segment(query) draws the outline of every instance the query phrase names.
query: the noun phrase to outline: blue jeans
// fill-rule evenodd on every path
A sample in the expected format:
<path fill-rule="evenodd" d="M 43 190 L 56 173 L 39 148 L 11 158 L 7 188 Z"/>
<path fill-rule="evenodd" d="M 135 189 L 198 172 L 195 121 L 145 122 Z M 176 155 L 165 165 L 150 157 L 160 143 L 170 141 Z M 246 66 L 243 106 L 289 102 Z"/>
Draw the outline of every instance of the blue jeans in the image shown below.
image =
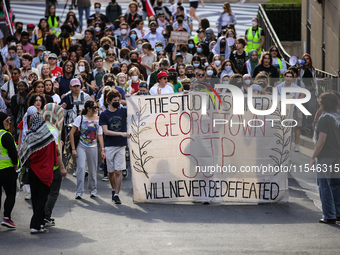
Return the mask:
<path fill-rule="evenodd" d="M 322 204 L 323 218 L 326 219 L 335 219 L 336 217 L 340 217 L 340 172 L 333 172 L 339 170 L 340 170 L 340 158 L 318 158 L 316 163 L 321 165 L 320 172 L 317 173 L 317 182 L 319 189 L 320 199 Z M 330 171 L 330 167 L 332 167 L 332 171 Z"/>
<path fill-rule="evenodd" d="M 83 25 L 83 12 L 85 11 L 86 16 L 86 20 L 88 20 L 90 15 L 90 7 L 78 7 L 78 11 L 80 24 L 80 28 L 82 31 Z"/>

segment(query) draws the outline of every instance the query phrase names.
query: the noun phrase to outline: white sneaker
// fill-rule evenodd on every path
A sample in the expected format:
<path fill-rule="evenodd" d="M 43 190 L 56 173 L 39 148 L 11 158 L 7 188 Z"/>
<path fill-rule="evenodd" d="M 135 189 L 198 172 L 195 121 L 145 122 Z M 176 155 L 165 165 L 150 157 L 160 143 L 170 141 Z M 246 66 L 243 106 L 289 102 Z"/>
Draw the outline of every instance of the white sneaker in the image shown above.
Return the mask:
<path fill-rule="evenodd" d="M 32 228 L 31 227 L 30 232 L 31 234 L 42 233 L 46 232 L 45 231 L 44 229 L 38 229 L 40 230 Z"/>
<path fill-rule="evenodd" d="M 299 145 L 295 144 L 297 145 L 294 145 L 294 150 L 295 152 L 299 152 Z"/>
<path fill-rule="evenodd" d="M 25 200 L 30 200 L 31 198 L 31 194 L 32 193 L 28 192 L 25 197 Z"/>

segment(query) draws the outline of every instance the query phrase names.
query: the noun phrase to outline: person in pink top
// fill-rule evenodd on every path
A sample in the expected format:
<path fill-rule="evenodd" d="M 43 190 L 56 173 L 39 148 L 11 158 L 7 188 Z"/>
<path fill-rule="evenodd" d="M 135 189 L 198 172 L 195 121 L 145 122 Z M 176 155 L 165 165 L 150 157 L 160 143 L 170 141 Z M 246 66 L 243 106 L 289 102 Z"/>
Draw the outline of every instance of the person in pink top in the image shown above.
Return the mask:
<path fill-rule="evenodd" d="M 21 43 L 23 47 L 24 53 L 30 53 L 34 58 L 35 56 L 35 50 L 33 45 L 29 43 L 29 36 L 28 32 L 24 31 L 21 34 L 21 39 L 22 43 Z"/>

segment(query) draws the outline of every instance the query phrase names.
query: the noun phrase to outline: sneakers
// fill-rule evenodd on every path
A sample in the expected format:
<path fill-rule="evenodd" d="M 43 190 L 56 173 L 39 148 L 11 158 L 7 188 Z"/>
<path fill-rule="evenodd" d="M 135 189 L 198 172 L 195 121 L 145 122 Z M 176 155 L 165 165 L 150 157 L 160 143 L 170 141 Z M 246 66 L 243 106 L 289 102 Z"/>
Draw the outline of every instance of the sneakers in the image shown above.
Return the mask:
<path fill-rule="evenodd" d="M 299 145 L 295 144 L 294 146 L 294 150 L 295 152 L 299 152 Z"/>
<path fill-rule="evenodd" d="M 45 218 L 44 221 L 45 225 L 48 226 L 55 226 L 55 220 L 51 218 Z"/>
<path fill-rule="evenodd" d="M 118 196 L 117 194 L 117 196 L 113 196 L 113 200 L 115 204 L 121 204 L 121 202 Z"/>
<path fill-rule="evenodd" d="M 31 198 L 31 192 L 28 192 L 25 197 L 25 200 L 30 200 Z"/>
<path fill-rule="evenodd" d="M 102 181 L 109 181 L 108 176 L 104 176 L 102 179 Z"/>
<path fill-rule="evenodd" d="M 16 226 L 10 219 L 6 219 L 4 217 L 1 223 L 2 226 L 5 226 L 9 228 L 16 228 Z"/>
<path fill-rule="evenodd" d="M 75 199 L 80 200 L 83 198 L 79 195 L 76 195 Z"/>
<path fill-rule="evenodd" d="M 31 228 L 30 231 L 31 234 L 42 233 L 46 232 L 45 231 L 45 229 L 44 228 L 38 229 L 40 230 L 33 228 Z"/>
<path fill-rule="evenodd" d="M 91 194 L 90 197 L 93 198 L 97 197 L 97 195 L 95 194 Z"/>
<path fill-rule="evenodd" d="M 73 177 L 76 177 L 76 170 L 73 174 Z"/>
<path fill-rule="evenodd" d="M 104 170 L 104 163 L 101 163 L 99 167 L 99 170 L 102 171 Z"/>
<path fill-rule="evenodd" d="M 125 178 L 127 178 L 128 174 L 128 171 L 126 170 L 122 170 L 122 176 Z"/>

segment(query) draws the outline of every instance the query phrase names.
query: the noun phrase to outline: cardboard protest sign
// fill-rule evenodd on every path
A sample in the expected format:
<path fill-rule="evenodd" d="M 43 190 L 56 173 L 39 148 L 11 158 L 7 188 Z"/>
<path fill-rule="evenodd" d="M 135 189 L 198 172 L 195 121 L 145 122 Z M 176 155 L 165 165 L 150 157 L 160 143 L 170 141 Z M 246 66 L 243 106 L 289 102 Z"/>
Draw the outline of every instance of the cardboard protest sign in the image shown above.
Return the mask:
<path fill-rule="evenodd" d="M 182 32 L 172 31 L 170 36 L 169 43 L 173 43 L 173 44 L 177 43 L 182 44 L 187 44 L 188 42 L 189 36 L 189 32 Z"/>
<path fill-rule="evenodd" d="M 128 132 L 132 133 L 129 143 L 134 198 L 134 202 L 153 202 L 157 203 L 185 201 L 248 202 L 271 203 L 288 201 L 288 186 L 287 173 L 283 171 L 273 171 L 283 167 L 288 167 L 291 136 L 291 129 L 288 119 L 292 119 L 291 105 L 288 105 L 285 115 L 280 115 L 280 106 L 274 106 L 275 112 L 267 116 L 253 114 L 245 104 L 244 115 L 232 115 L 233 105 L 231 93 L 220 94 L 220 100 L 212 97 L 207 99 L 207 93 L 196 92 L 188 94 L 181 93 L 153 96 L 133 96 L 127 99 L 128 119 Z M 259 96 L 253 95 L 253 104 L 256 109 L 264 110 L 270 108 L 272 103 L 271 96 Z M 202 114 L 202 107 L 206 103 L 206 114 Z"/>

